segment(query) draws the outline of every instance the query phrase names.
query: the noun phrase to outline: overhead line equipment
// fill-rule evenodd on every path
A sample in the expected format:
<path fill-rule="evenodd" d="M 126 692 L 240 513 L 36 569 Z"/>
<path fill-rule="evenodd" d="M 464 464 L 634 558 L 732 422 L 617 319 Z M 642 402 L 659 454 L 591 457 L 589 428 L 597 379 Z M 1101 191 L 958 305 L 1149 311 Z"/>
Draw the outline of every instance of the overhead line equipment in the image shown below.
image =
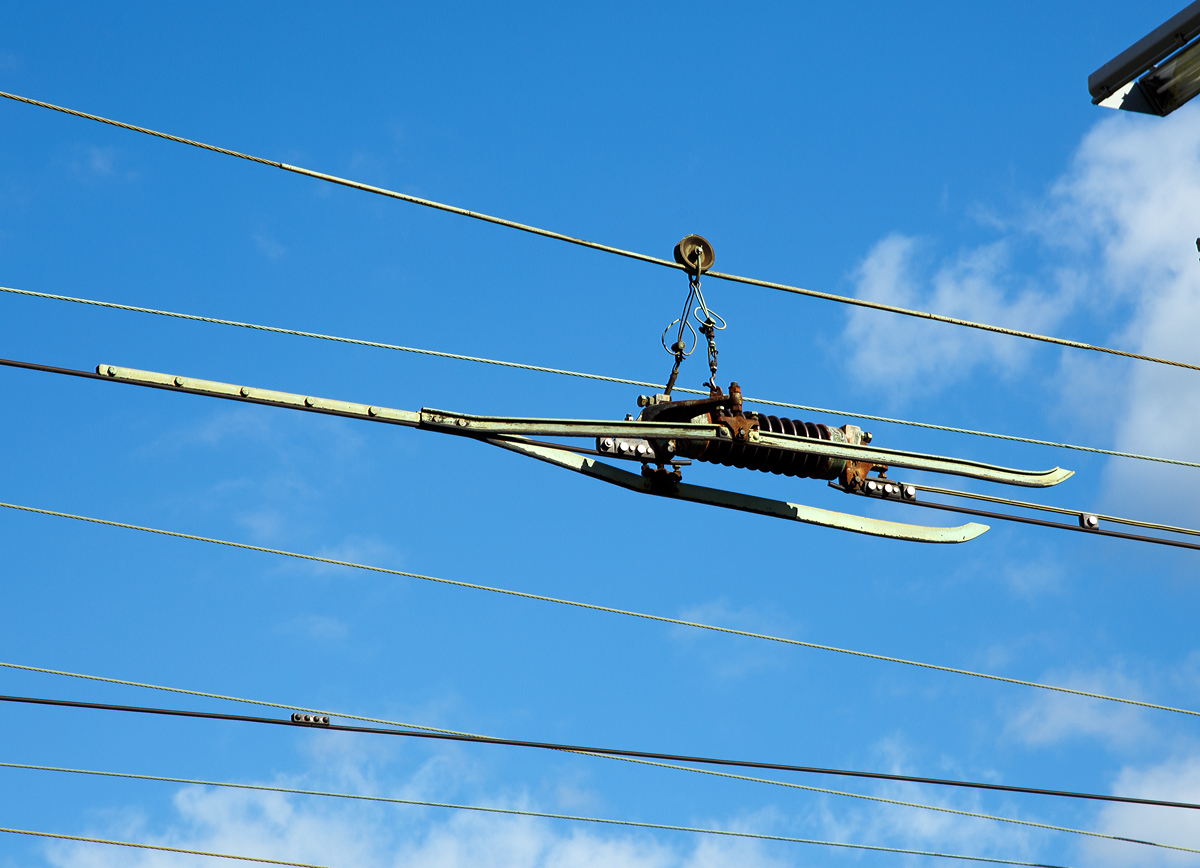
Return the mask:
<path fill-rule="evenodd" d="M 271 333 L 483 364 L 659 390 L 664 386 L 660 383 L 434 350 L 287 328 L 71 296 L 0 286 L 0 292 L 39 299 L 63 301 L 101 308 L 154 315 L 194 322 L 227 326 Z M 841 416 L 958 434 L 976 436 L 1013 442 L 1196 468 L 1200 468 L 1200 462 L 1195 462 L 1062 442 L 903 419 L 839 409 L 832 409 L 791 402 L 744 396 L 744 404 L 760 404 L 834 416 Z M 675 385 L 674 391 L 703 396 L 710 392 Z"/>
<path fill-rule="evenodd" d="M 220 147 L 0 90 L 0 97 L 217 153 L 284 170 L 288 172 L 510 228 L 588 248 L 665 267 L 687 270 L 681 263 L 529 225 L 321 172 Z M 734 274 L 709 271 L 710 277 L 936 322 L 1001 334 L 1055 345 L 1104 353 L 1126 358 L 1200 371 L 1200 365 L 1116 349 L 1088 343 L 892 305 L 860 298 L 819 291 Z"/>
<path fill-rule="evenodd" d="M 832 487 L 854 495 L 969 514 L 985 514 L 967 507 L 917 501 L 918 486 L 888 478 L 890 468 L 904 468 L 966 477 L 989 482 L 1036 488 L 1055 486 L 1074 474 L 1058 467 L 1041 471 L 1019 470 L 967 460 L 871 446 L 871 436 L 853 424 L 836 428 L 744 411 L 739 385 L 733 382 L 727 396 L 716 385 L 708 398 L 672 402 L 670 394 L 639 397 L 642 414 L 621 421 L 483 416 L 426 408 L 418 412 L 101 364 L 95 373 L 0 358 L 0 365 L 392 424 L 477 440 L 636 492 L 748 512 L 874 536 L 927 543 L 962 543 L 987 532 L 988 526 L 972 522 L 956 527 L 932 527 L 877 519 L 682 482 L 682 468 L 695 460 L 795 477 L 825 479 Z M 1097 535 L 1199 550 L 1200 544 L 1158 536 L 1137 535 L 1101 528 L 1099 514 L 1079 511 L 1079 529 Z M 1013 514 L 987 512 L 986 517 L 1070 530 L 1075 527 Z M 1116 522 L 1194 535 L 1200 532 L 1130 519 L 1109 518 Z M 535 437 L 593 438 L 595 448 L 536 440 Z M 640 475 L 598 460 L 599 456 L 639 463 Z M 1037 509 L 1027 502 L 993 497 L 992 501 Z M 927 489 L 965 497 L 972 494 L 944 489 Z"/>
<path fill-rule="evenodd" d="M 231 854 L 84 836 L 0 827 L 0 833 L 4 833 L 59 840 L 106 845 L 154 851 L 283 866 L 294 868 L 332 868 L 310 863 Z M 1000 865 L 1025 866 L 1029 868 L 1068 868 L 1064 866 L 1008 859 L 889 847 L 881 845 L 859 844 L 746 833 L 727 833 L 732 835 L 784 842 L 827 846 L 837 848 L 907 855 L 923 856 Z M 716 830 L 709 830 L 711 834 L 727 834 Z M 680 826 L 678 831 L 693 831 Z"/>
<path fill-rule="evenodd" d="M 169 708 L 125 705 L 13 695 L 0 695 L 0 702 L 50 707 L 119 712 L 125 713 L 321 730 L 325 731 L 406 737 L 428 740 L 516 747 L 572 753 L 659 760 L 671 762 L 859 778 L 957 788 L 1046 796 L 1079 800 L 1199 810 L 1200 804 L 1178 801 L 983 782 L 747 760 L 741 760 L 630 749 L 601 747 L 424 730 L 370 727 L 334 723 L 327 715 L 295 713 L 288 719 Z"/>
<path fill-rule="evenodd" d="M 757 833 L 547 812 L 371 795 L 312 790 L 288 787 L 97 770 L 69 768 L 31 764 L 0 762 L 0 768 L 51 772 L 251 791 L 320 797 L 410 806 L 438 808 L 649 829 L 800 843 L 811 843 L 805 839 Z M 1200 854 L 1200 849 L 1036 822 L 955 809 L 942 806 L 921 805 L 897 800 L 815 788 L 801 787 L 809 790 L 851 796 L 887 804 L 914 807 L 968 817 L 998 821 L 1044 830 L 1073 834 L 1100 839 Z M 700 770 L 681 766 L 672 766 L 693 771 Z"/>

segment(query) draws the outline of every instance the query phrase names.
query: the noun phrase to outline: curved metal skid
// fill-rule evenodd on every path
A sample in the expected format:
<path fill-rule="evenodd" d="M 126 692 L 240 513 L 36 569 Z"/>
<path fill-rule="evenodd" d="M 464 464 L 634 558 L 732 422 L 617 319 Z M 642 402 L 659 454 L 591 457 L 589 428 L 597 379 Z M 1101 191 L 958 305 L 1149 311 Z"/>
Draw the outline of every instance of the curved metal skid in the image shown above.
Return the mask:
<path fill-rule="evenodd" d="M 681 483 L 671 492 L 652 490 L 648 479 L 550 444 L 505 439 L 503 435 L 587 437 L 628 436 L 665 439 L 712 439 L 730 436 L 726 427 L 713 424 L 489 417 L 426 409 L 416 412 L 101 364 L 96 372 L 107 379 L 141 386 L 398 425 L 472 437 L 533 458 L 635 491 L 887 538 L 936 543 L 962 543 L 983 534 L 989 527 L 972 522 L 955 528 L 925 527 L 856 516 L 794 503 Z M 1054 470 L 1039 472 L 1017 471 L 972 462 L 775 434 L 752 432 L 761 444 L 798 452 L 933 470 L 1020 485 L 1044 486 L 1058 483 L 1071 475 L 1071 471 Z"/>
<path fill-rule="evenodd" d="M 649 481 L 643 477 L 606 464 L 589 457 L 538 444 L 517 442 L 498 439 L 486 439 L 493 445 L 641 493 L 744 511 L 816 525 L 881 537 L 927 543 L 959 543 L 971 540 L 989 530 L 988 526 L 972 522 L 956 527 L 927 527 L 874 519 L 740 493 L 680 483 L 673 494 L 653 492 Z"/>

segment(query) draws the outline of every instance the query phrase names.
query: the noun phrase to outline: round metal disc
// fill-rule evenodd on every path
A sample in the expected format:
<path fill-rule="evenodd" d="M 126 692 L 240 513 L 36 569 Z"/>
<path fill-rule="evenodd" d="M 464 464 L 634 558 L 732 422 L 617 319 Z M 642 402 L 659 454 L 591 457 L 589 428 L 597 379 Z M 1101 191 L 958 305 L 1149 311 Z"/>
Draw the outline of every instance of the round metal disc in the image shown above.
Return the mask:
<path fill-rule="evenodd" d="M 711 244 L 703 236 L 693 234 L 684 237 L 674 248 L 674 257 L 676 262 L 692 270 L 696 269 L 698 258 L 700 273 L 709 270 L 715 262 L 715 253 Z"/>

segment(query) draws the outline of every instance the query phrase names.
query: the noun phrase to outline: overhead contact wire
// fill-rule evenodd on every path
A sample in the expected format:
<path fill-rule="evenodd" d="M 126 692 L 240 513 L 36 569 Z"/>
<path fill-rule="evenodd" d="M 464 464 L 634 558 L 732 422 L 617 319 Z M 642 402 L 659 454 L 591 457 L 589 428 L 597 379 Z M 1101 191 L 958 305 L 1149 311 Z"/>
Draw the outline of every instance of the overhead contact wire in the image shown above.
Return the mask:
<path fill-rule="evenodd" d="M 579 755 L 692 773 L 891 805 L 1032 827 L 1047 830 L 1178 849 L 1171 845 L 995 815 L 797 783 L 644 759 L 578 751 Z M 326 709 L 320 709 L 174 687 L 5 662 L 0 662 L 0 667 L 25 671 L 214 699 L 293 711 L 306 712 L 403 728 L 470 736 L 487 740 L 488 735 L 364 716 Z M 140 778 L 146 776 L 0 763 L 0 767 L 27 768 Z M 215 786 L 242 786 L 237 784 L 225 784 L 152 777 L 147 779 L 207 784 Z"/>
<path fill-rule="evenodd" d="M 641 828 L 793 842 L 801 839 L 724 830 L 516 809 L 326 791 L 243 783 L 214 781 L 165 776 L 1 762 L 0 768 L 54 772 L 125 779 L 309 796 L 458 810 Z M 1130 843 L 1200 854 L 1198 849 L 1040 823 L 999 817 L 945 808 L 930 808 L 958 815 L 1020 824 L 1044 830 L 1072 833 L 1126 843 Z M 887 799 L 875 799 L 892 805 L 915 806 L 911 803 Z"/>
<path fill-rule="evenodd" d="M 60 708 L 84 709 L 212 721 L 248 723 L 294 729 L 389 736 L 531 749 L 566 753 L 604 755 L 697 764 L 782 771 L 805 774 L 826 775 L 969 789 L 1147 806 L 1200 810 L 1200 804 L 1167 800 L 952 779 L 934 778 L 912 775 L 796 765 L 783 763 L 664 753 L 652 751 L 577 745 L 492 736 L 461 735 L 426 730 L 418 731 L 392 727 L 384 728 L 337 724 L 330 722 L 315 723 L 230 713 L 210 712 L 171 708 L 120 705 L 95 702 L 0 694 L 0 702 Z"/>
<path fill-rule="evenodd" d="M 58 511 L 0 502 L 0 507 L 28 513 L 73 520 L 292 558 L 307 561 L 421 580 L 439 584 L 499 594 L 669 624 L 842 654 L 850 656 L 993 681 L 1191 716 L 1200 717 L 1199 711 L 1020 679 L 816 643 L 612 607 L 427 575 L 313 555 L 91 517 Z"/>
<path fill-rule="evenodd" d="M 69 296 L 0 286 L 0 292 L 41 299 L 63 301 L 98 307 L 265 332 L 470 362 L 653 389 L 663 389 L 663 384 L 487 358 L 285 328 Z M 744 403 L 759 404 L 800 410 L 833 416 L 842 416 L 939 431 L 1168 464 L 1200 468 L 1200 463 L 1060 442 L 901 419 L 883 416 L 766 399 L 746 397 Z M 704 396 L 708 392 L 676 386 L 674 391 Z"/>
<path fill-rule="evenodd" d="M 292 868 L 331 868 L 311 863 L 241 855 L 192 849 L 132 842 L 101 838 L 4 827 L 0 827 L 0 833 L 59 840 L 115 846 L 143 850 L 154 851 L 273 865 L 288 866 Z"/>
<path fill-rule="evenodd" d="M 649 824 L 635 824 L 628 825 L 645 825 L 650 828 L 676 829 L 680 831 L 707 831 L 711 834 L 758 838 L 764 840 L 818 845 L 839 848 L 942 858 L 984 863 L 1023 866 L 1030 868 L 1067 868 L 1065 866 L 989 857 L 954 854 L 903 848 L 895 848 L 878 845 L 858 844 L 745 833 L 722 832 L 715 830 L 694 830 L 687 827 L 654 826 Z M 130 842 L 92 837 L 0 827 L 0 833 L 5 833 L 78 842 L 108 845 L 147 850 L 227 859 L 300 868 L 331 868 L 326 866 L 300 862 L 230 854 L 175 847 Z"/>
<path fill-rule="evenodd" d="M 312 170 L 228 149 L 14 94 L 0 91 L 0 97 L 217 153 L 284 170 L 288 172 L 510 228 L 556 240 L 677 270 L 686 270 L 673 261 L 583 239 L 557 232 Z M 1200 365 L 1162 358 L 1016 329 L 972 321 L 853 297 L 807 289 L 780 283 L 713 271 L 706 271 L 708 277 L 750 285 L 937 322 L 1067 347 L 1087 350 L 1192 370 L 1200 370 Z"/>
<path fill-rule="evenodd" d="M 1041 829 L 1141 844 L 1179 849 L 1171 845 L 995 815 L 803 784 L 652 760 L 583 751 L 577 751 L 579 755 L 692 773 L 885 804 L 1032 827 Z M 326 709 L 320 709 L 195 690 L 4 662 L 0 662 L 0 666 L 12 669 L 139 688 L 288 710 L 312 713 L 397 727 L 488 739 L 488 735 L 364 716 Z M 65 769 L 50 769 L 60 771 L 76 771 L 105 775 L 140 777 L 144 776 Z M 19 768 L 45 768 L 0 762 L 0 766 Z M 171 778 L 150 778 L 157 780 L 178 780 Z M 202 783 L 196 781 L 179 782 Z"/>

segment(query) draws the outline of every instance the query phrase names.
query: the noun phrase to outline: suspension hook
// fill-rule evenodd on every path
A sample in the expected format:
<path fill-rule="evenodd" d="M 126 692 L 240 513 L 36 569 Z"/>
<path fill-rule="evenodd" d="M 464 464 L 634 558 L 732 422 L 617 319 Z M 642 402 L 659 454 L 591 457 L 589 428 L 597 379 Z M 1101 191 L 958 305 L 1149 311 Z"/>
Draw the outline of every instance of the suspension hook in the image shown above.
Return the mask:
<path fill-rule="evenodd" d="M 703 236 L 693 234 L 684 237 L 674 248 L 674 257 L 676 262 L 684 267 L 693 279 L 698 283 L 700 274 L 709 270 L 715 262 L 715 253 L 711 244 Z"/>
<path fill-rule="evenodd" d="M 709 311 L 700 289 L 700 275 L 712 267 L 715 261 L 715 253 L 711 244 L 701 236 L 692 234 L 684 237 L 674 248 L 674 260 L 683 266 L 689 277 L 689 292 L 680 318 L 671 322 L 664 331 L 662 343 L 665 349 L 674 355 L 674 365 L 664 393 L 669 396 L 675 384 L 682 361 L 692 351 L 686 349 L 684 338 L 685 329 L 693 332 L 693 350 L 696 343 L 696 329 L 691 326 L 690 319 L 694 316 L 700 325 L 699 332 L 707 338 L 710 369 L 710 387 L 715 382 L 716 356 L 713 313 Z M 669 348 L 666 344 L 665 336 L 677 322 L 679 325 L 677 340 Z M 693 312 L 693 301 L 699 301 L 699 308 Z M 725 327 L 724 320 L 716 315 L 721 324 L 720 329 Z M 701 319 L 700 310 L 705 315 Z"/>

